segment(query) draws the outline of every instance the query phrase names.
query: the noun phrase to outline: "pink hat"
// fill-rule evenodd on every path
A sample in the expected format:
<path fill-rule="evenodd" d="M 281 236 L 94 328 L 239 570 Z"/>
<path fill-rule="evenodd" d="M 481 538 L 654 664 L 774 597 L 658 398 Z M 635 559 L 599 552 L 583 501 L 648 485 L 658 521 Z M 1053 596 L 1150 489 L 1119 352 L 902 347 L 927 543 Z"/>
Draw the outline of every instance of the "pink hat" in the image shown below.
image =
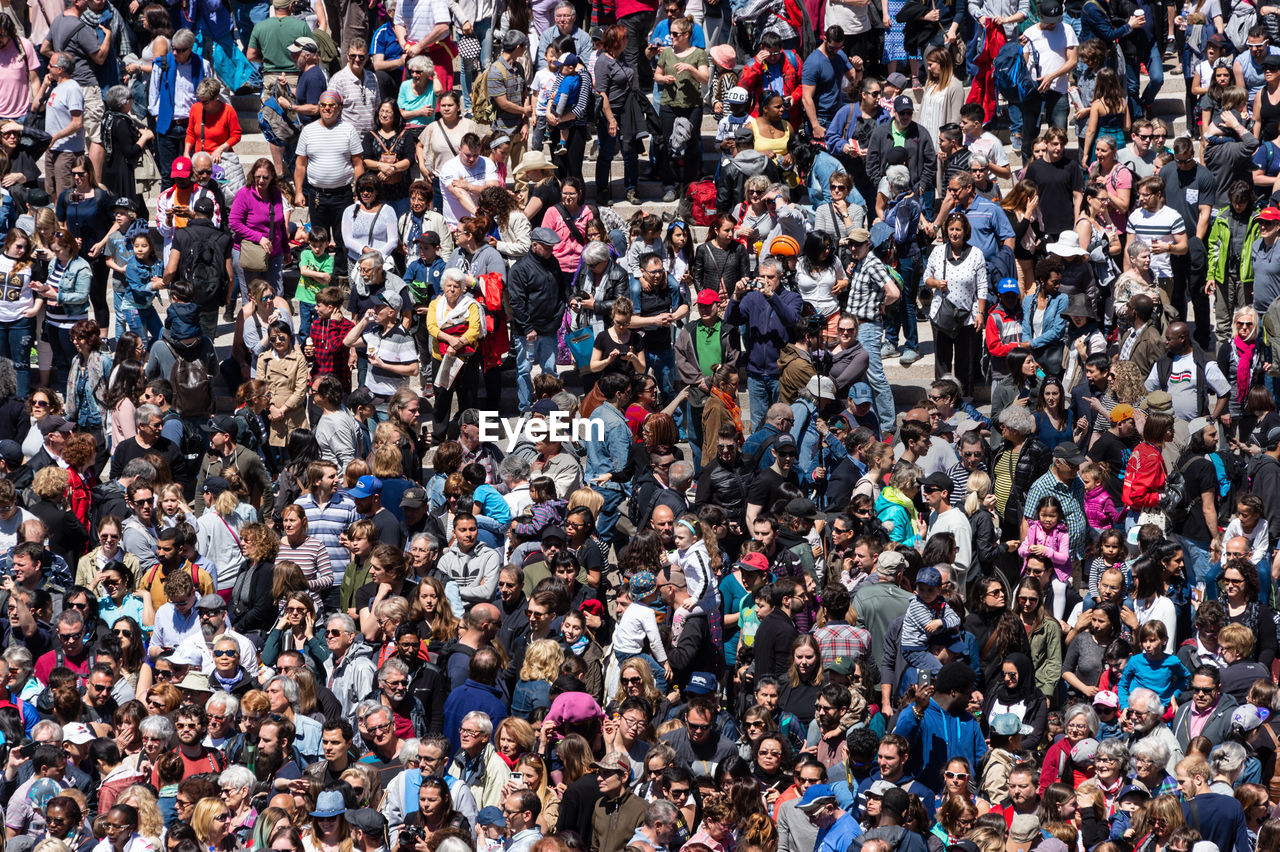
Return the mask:
<path fill-rule="evenodd" d="M 1103 690 L 1096 693 L 1092 701 L 1093 705 L 1099 705 L 1116 709 L 1120 706 L 1117 693 L 1109 690 Z"/>
<path fill-rule="evenodd" d="M 556 697 L 546 717 L 549 720 L 556 722 L 578 723 L 602 719 L 605 713 L 591 695 L 583 692 L 565 692 Z"/>
<path fill-rule="evenodd" d="M 711 47 L 708 52 L 714 62 L 721 68 L 726 71 L 732 71 L 736 66 L 736 51 L 734 47 L 726 44 L 722 44 Z"/>

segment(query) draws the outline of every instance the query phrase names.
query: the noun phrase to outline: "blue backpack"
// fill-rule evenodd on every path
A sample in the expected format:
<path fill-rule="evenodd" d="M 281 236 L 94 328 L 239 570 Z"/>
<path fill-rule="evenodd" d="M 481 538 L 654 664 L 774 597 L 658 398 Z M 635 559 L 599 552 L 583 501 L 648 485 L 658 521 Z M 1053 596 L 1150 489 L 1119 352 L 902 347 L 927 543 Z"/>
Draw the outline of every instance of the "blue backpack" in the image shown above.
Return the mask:
<path fill-rule="evenodd" d="M 1023 54 L 1024 48 L 1020 41 L 1015 39 L 1006 43 L 997 54 L 993 67 L 996 87 L 1001 95 L 1011 102 L 1022 102 L 1035 93 L 1038 87 Z"/>
<path fill-rule="evenodd" d="M 893 229 L 892 241 L 899 254 L 910 254 L 916 239 L 922 207 L 920 200 L 912 193 L 904 193 L 895 199 L 885 213 L 883 221 Z"/>

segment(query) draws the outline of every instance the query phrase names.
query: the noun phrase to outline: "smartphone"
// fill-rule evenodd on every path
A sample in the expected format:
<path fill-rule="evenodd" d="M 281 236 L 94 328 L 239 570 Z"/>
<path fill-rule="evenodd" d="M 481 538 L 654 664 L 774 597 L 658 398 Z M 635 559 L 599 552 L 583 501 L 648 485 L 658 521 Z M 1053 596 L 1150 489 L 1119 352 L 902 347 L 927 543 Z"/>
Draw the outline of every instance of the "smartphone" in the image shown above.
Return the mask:
<path fill-rule="evenodd" d="M 36 745 L 34 742 L 30 742 L 20 747 L 19 753 L 24 759 L 29 759 L 33 756 Z"/>
<path fill-rule="evenodd" d="M 523 772 L 512 772 L 510 775 L 510 780 L 515 787 L 522 788 L 526 786 L 525 778 Z"/>
<path fill-rule="evenodd" d="M 932 686 L 932 674 L 927 671 L 920 671 L 918 674 L 918 680 L 917 682 L 919 687 L 923 688 Z"/>

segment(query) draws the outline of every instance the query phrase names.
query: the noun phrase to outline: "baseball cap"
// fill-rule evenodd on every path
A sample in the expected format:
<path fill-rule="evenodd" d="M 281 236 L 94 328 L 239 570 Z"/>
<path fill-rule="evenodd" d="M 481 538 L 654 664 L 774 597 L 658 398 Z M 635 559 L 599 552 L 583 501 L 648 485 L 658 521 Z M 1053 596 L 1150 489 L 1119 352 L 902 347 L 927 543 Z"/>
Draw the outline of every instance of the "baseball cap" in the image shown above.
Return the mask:
<path fill-rule="evenodd" d="M 567 533 L 563 527 L 554 525 L 544 528 L 539 541 L 545 541 L 557 539 L 563 542 L 567 542 Z"/>
<path fill-rule="evenodd" d="M 876 779 L 868 790 L 867 795 L 879 798 L 882 798 L 886 792 L 895 787 L 893 783 L 883 779 Z"/>
<path fill-rule="evenodd" d="M 835 656 L 824 664 L 824 671 L 828 671 L 843 676 L 852 676 L 854 672 L 854 658 L 847 656 Z"/>
<path fill-rule="evenodd" d="M 786 514 L 794 517 L 811 520 L 817 515 L 817 508 L 813 501 L 803 497 L 798 497 L 789 501 L 786 506 Z"/>
<path fill-rule="evenodd" d="M 719 299 L 719 293 L 709 288 L 701 290 L 698 294 L 697 299 L 697 305 L 714 305 L 718 303 Z"/>
<path fill-rule="evenodd" d="M 1246 704 L 1238 707 L 1232 712 L 1231 723 L 1233 728 L 1239 727 L 1242 732 L 1250 732 L 1261 726 L 1270 716 L 1270 711 L 1251 704 Z"/>
<path fill-rule="evenodd" d="M 422 233 L 416 241 L 420 244 L 431 245 L 437 247 L 441 246 L 441 240 L 439 234 L 434 231 L 427 230 Z"/>
<path fill-rule="evenodd" d="M 885 83 L 900 90 L 907 88 L 909 84 L 906 76 L 900 72 L 893 72 L 887 76 Z"/>
<path fill-rule="evenodd" d="M 214 476 L 206 479 L 203 484 L 202 489 L 202 493 L 208 493 L 216 496 L 221 494 L 230 488 L 230 483 L 226 478 L 219 476 Z"/>
<path fill-rule="evenodd" d="M 191 159 L 187 157 L 179 157 L 174 159 L 171 168 L 171 178 L 190 178 L 193 172 L 193 168 Z"/>
<path fill-rule="evenodd" d="M 893 110 L 895 113 L 908 112 L 914 112 L 915 108 L 915 102 L 911 97 L 904 95 L 898 95 L 893 102 Z"/>
<path fill-rule="evenodd" d="M 206 196 L 196 200 L 192 206 L 193 212 L 203 216 L 212 216 L 216 209 L 213 199 Z"/>
<path fill-rule="evenodd" d="M 826 805 L 835 803 L 835 795 L 831 786 L 827 784 L 814 784 L 807 789 L 797 806 L 801 811 L 810 812 Z"/>
<path fill-rule="evenodd" d="M 595 598 L 590 598 L 583 601 L 578 608 L 581 613 L 588 613 L 601 618 L 605 612 L 604 606 L 601 601 Z"/>
<path fill-rule="evenodd" d="M 692 695 L 707 695 L 715 693 L 717 688 L 717 681 L 713 674 L 705 672 L 695 672 L 690 675 L 689 681 L 684 691 Z"/>
<path fill-rule="evenodd" d="M 935 566 L 925 566 L 918 571 L 915 585 L 920 586 L 939 587 L 943 581 L 940 573 Z"/>
<path fill-rule="evenodd" d="M 1041 829 L 1038 817 L 1032 814 L 1019 814 L 1013 817 L 1009 830 L 1010 838 L 1021 843 L 1034 840 L 1041 836 Z"/>
<path fill-rule="evenodd" d="M 790 434 L 783 433 L 775 439 L 773 448 L 775 453 L 785 452 L 794 454 L 798 454 L 798 449 L 794 439 Z"/>
<path fill-rule="evenodd" d="M 358 479 L 354 487 L 348 492 L 349 496 L 359 499 L 367 498 L 380 493 L 383 485 L 382 481 L 377 477 L 370 474 L 362 476 Z"/>
<path fill-rule="evenodd" d="M 622 772 L 629 778 L 631 774 L 631 766 L 630 759 L 627 754 L 615 751 L 607 754 L 598 761 L 594 763 L 592 768 L 597 771 L 616 772 Z"/>
<path fill-rule="evenodd" d="M 1117 693 L 1111 690 L 1101 690 L 1094 695 L 1091 703 L 1095 706 L 1109 707 L 1115 709 L 1119 709 L 1119 701 Z"/>
<path fill-rule="evenodd" d="M 896 578 L 901 571 L 906 567 L 906 559 L 901 553 L 886 550 L 879 555 L 876 563 L 877 573 L 881 578 L 888 579 Z"/>
<path fill-rule="evenodd" d="M 402 508 L 419 508 L 426 504 L 427 500 L 427 493 L 425 489 L 420 487 L 412 487 L 405 490 L 402 495 L 400 503 Z"/>
<path fill-rule="evenodd" d="M 997 285 L 997 294 L 1012 293 L 1020 293 L 1020 289 L 1016 278 L 1002 278 Z"/>
<path fill-rule="evenodd" d="M 11 468 L 23 463 L 24 457 L 21 446 L 18 442 L 11 440 L 4 440 L 0 442 L 0 460 L 5 461 Z"/>
<path fill-rule="evenodd" d="M 481 808 L 478 812 L 476 818 L 477 825 L 484 826 L 495 826 L 505 828 L 506 821 L 500 808 L 496 806 L 491 805 Z"/>
<path fill-rule="evenodd" d="M 89 743 L 95 738 L 91 730 L 85 724 L 78 722 L 73 722 L 64 726 L 63 730 L 64 736 L 64 741 L 76 745 L 81 745 Z"/>
<path fill-rule="evenodd" d="M 318 53 L 318 44 L 312 37 L 306 36 L 299 36 L 289 45 L 287 49 L 289 53 L 294 54 L 302 52 Z"/>
<path fill-rule="evenodd" d="M 1080 741 L 1073 746 L 1070 752 L 1071 759 L 1074 763 L 1081 764 L 1091 763 L 1096 755 L 1099 744 L 1097 739 L 1090 737 Z"/>
<path fill-rule="evenodd" d="M 403 299 L 399 291 L 391 287 L 384 287 L 374 294 L 373 298 L 380 303 L 389 307 L 398 312 L 403 309 Z"/>
<path fill-rule="evenodd" d="M 1215 33 L 1206 40 L 1206 46 L 1214 46 L 1223 49 L 1228 49 L 1228 42 L 1224 35 L 1220 33 Z"/>
<path fill-rule="evenodd" d="M 935 471 L 923 480 L 922 485 L 922 491 L 941 490 L 949 492 L 954 488 L 954 484 L 948 475 L 939 471 Z"/>
<path fill-rule="evenodd" d="M 535 401 L 530 408 L 530 413 L 535 415 L 548 416 L 553 413 L 561 410 L 557 404 L 551 399 L 545 398 Z"/>
<path fill-rule="evenodd" d="M 1161 412 L 1172 411 L 1172 396 L 1167 392 L 1158 390 L 1149 392 L 1141 406 L 1145 411 L 1150 412 L 1154 411 Z M 1277 217 L 1276 221 L 1280 221 L 1280 209 L 1277 209 Z"/>
<path fill-rule="evenodd" d="M 169 653 L 167 657 L 171 665 L 180 666 L 195 666 L 202 665 L 203 661 L 200 652 L 189 645 L 183 645 Z"/>
<path fill-rule="evenodd" d="M 1262 65 L 1266 69 L 1275 69 L 1280 68 L 1280 55 L 1270 54 L 1263 59 Z"/>
<path fill-rule="evenodd" d="M 829 377 L 816 375 L 811 377 L 806 385 L 806 392 L 810 395 L 817 399 L 824 400 L 831 400 L 835 399 L 836 393 L 836 387 L 833 379 Z"/>
<path fill-rule="evenodd" d="M 1065 461 L 1069 464 L 1076 466 L 1083 464 L 1085 460 L 1083 455 L 1075 444 L 1071 442 L 1060 444 L 1054 449 L 1053 455 L 1054 459 Z"/>
<path fill-rule="evenodd" d="M 126 210 L 132 212 L 134 208 L 133 202 L 128 198 L 118 197 L 112 206 L 114 210 Z"/>
<path fill-rule="evenodd" d="M 856 382 L 851 386 L 849 394 L 849 399 L 856 405 L 872 403 L 873 395 L 870 387 L 864 382 Z"/>
<path fill-rule="evenodd" d="M 547 245 L 555 246 L 561 242 L 559 235 L 552 229 L 545 227 L 539 227 L 532 230 L 530 237 L 532 241 Z"/>
<path fill-rule="evenodd" d="M 346 820 L 354 827 L 359 829 L 368 834 L 372 834 L 381 837 L 387 829 L 387 820 L 382 814 L 371 808 L 364 807 L 346 811 Z"/>
<path fill-rule="evenodd" d="M 1263 221 L 1267 221 L 1280 222 L 1280 208 L 1273 206 L 1262 209 L 1258 214 L 1258 218 Z"/>
<path fill-rule="evenodd" d="M 1042 23 L 1056 23 L 1060 22 L 1063 16 L 1063 5 L 1061 0 L 1042 0 L 1040 7 L 1040 18 Z"/>
<path fill-rule="evenodd" d="M 73 428 L 72 424 L 60 415 L 53 414 L 47 416 L 39 422 L 38 426 L 42 435 L 47 436 L 55 432 L 60 432 L 64 434 L 68 434 L 72 432 Z"/>
<path fill-rule="evenodd" d="M 238 425 L 236 419 L 229 415 L 222 414 L 213 416 L 206 426 L 206 430 L 211 434 L 224 433 L 234 435 L 238 434 Z"/>
<path fill-rule="evenodd" d="M 767 572 L 769 568 L 768 558 L 762 553 L 754 552 L 743 555 L 737 564 L 741 570 L 749 572 Z"/>
<path fill-rule="evenodd" d="M 1113 424 L 1118 424 L 1128 419 L 1133 419 L 1135 416 L 1132 405 L 1125 403 L 1120 403 L 1113 407 L 1109 415 L 1110 419 Z"/>

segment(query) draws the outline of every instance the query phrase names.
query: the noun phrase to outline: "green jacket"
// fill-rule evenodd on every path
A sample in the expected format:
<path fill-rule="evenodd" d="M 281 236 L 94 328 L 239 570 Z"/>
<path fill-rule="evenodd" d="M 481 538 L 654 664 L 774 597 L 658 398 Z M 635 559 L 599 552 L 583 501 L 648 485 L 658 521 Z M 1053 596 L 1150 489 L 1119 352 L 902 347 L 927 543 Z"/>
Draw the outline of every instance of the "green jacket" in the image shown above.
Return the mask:
<path fill-rule="evenodd" d="M 1047 615 L 1039 627 L 1030 634 L 1031 658 L 1036 676 L 1036 684 L 1044 695 L 1051 698 L 1055 695 L 1062 674 L 1063 651 L 1062 634 L 1058 624 L 1051 615 Z"/>
<path fill-rule="evenodd" d="M 1215 213 L 1207 240 L 1208 261 L 1207 270 L 1207 280 L 1220 284 L 1225 281 L 1226 264 L 1229 251 L 1230 229 L 1228 218 L 1231 214 L 1230 206 L 1224 206 Z M 1254 242 L 1260 235 L 1260 226 L 1256 211 L 1251 217 L 1247 227 L 1240 262 L 1240 277 L 1242 282 L 1251 283 L 1253 279 L 1252 249 Z"/>

